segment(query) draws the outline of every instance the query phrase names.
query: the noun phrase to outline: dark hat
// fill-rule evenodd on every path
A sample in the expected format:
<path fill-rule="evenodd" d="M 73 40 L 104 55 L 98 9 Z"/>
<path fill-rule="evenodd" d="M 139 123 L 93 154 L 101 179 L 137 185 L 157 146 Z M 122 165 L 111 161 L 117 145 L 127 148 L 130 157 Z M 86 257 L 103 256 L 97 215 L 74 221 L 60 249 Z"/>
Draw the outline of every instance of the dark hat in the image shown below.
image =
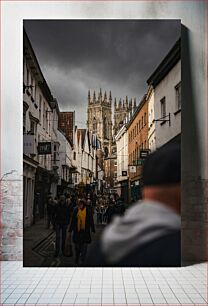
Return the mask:
<path fill-rule="evenodd" d="M 180 183 L 181 179 L 181 152 L 179 144 L 171 144 L 160 148 L 154 152 L 149 155 L 146 160 L 143 167 L 143 182 L 144 186 L 156 185 L 160 185 L 173 184 Z"/>

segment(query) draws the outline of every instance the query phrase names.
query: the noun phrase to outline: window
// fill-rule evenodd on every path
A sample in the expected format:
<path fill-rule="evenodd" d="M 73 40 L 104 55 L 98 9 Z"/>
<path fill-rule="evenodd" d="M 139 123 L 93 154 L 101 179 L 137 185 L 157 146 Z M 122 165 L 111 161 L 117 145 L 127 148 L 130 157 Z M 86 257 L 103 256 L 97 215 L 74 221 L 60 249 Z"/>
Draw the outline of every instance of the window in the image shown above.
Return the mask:
<path fill-rule="evenodd" d="M 32 135 L 36 135 L 37 127 L 37 125 L 35 121 L 31 119 L 30 122 L 30 132 Z"/>
<path fill-rule="evenodd" d="M 146 124 L 146 113 L 144 113 L 144 127 Z"/>
<path fill-rule="evenodd" d="M 25 85 L 30 85 L 29 82 L 30 82 L 30 78 L 29 69 L 27 67 L 27 71 L 26 80 L 27 84 Z"/>
<path fill-rule="evenodd" d="M 72 159 L 76 160 L 76 152 L 74 152 L 74 158 Z"/>
<path fill-rule="evenodd" d="M 141 129 L 141 120 L 139 120 L 139 132 Z"/>
<path fill-rule="evenodd" d="M 46 126 L 45 115 L 45 103 L 44 101 L 43 114 L 43 128 L 44 130 Z"/>
<path fill-rule="evenodd" d="M 175 86 L 175 90 L 176 102 L 176 111 L 181 109 L 181 81 L 179 84 Z"/>
<path fill-rule="evenodd" d="M 165 97 L 160 100 L 161 106 L 161 118 L 164 118 L 166 115 L 166 102 Z"/>
<path fill-rule="evenodd" d="M 141 126 L 143 129 L 144 124 L 143 117 L 142 115 L 142 121 L 141 125 L 143 126 Z"/>
<path fill-rule="evenodd" d="M 34 84 L 34 81 L 31 75 L 31 80 L 32 90 L 31 88 L 32 97 L 35 97 L 33 96 L 34 94 L 34 86 L 33 88 Z"/>
<path fill-rule="evenodd" d="M 24 135 L 27 131 L 26 130 L 26 113 L 29 107 L 28 106 L 25 102 L 23 105 L 23 133 Z"/>
<path fill-rule="evenodd" d="M 53 155 L 53 162 L 55 165 L 57 160 L 56 157 L 56 152 L 54 152 Z"/>
<path fill-rule="evenodd" d="M 96 118 L 94 116 L 93 123 L 93 132 L 95 133 L 97 129 L 97 125 Z"/>
<path fill-rule="evenodd" d="M 146 149 L 146 141 L 145 139 L 144 145 L 144 149 Z"/>
<path fill-rule="evenodd" d="M 26 111 L 27 110 L 23 109 L 23 134 L 27 133 L 26 132 Z"/>
<path fill-rule="evenodd" d="M 41 118 L 42 120 L 41 116 L 42 118 L 42 97 L 43 96 L 39 95 L 39 119 L 40 125 L 42 123 Z"/>
<path fill-rule="evenodd" d="M 138 122 L 137 124 L 137 136 L 138 134 Z"/>
<path fill-rule="evenodd" d="M 48 110 L 46 107 L 45 116 L 45 121 L 46 119 L 45 126 L 46 132 L 48 132 L 48 118 L 49 112 L 48 114 Z"/>

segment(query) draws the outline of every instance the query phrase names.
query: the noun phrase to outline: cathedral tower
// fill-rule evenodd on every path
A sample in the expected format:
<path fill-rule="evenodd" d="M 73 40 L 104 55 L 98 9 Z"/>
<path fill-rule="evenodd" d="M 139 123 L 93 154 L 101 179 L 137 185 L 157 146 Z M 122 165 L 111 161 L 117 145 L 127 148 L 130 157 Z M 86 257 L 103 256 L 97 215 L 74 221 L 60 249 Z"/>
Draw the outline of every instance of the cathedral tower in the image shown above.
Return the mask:
<path fill-rule="evenodd" d="M 105 91 L 103 95 L 101 88 L 98 94 L 96 94 L 94 90 L 93 95 L 89 90 L 88 95 L 88 114 L 87 125 L 88 129 L 94 133 L 96 133 L 101 142 L 105 152 L 105 155 L 108 156 L 111 154 L 112 142 L 112 100 L 111 91 L 108 95 Z"/>
<path fill-rule="evenodd" d="M 124 123 L 124 120 L 130 111 L 131 112 L 136 109 L 136 99 L 134 99 L 134 104 L 132 104 L 132 99 L 130 100 L 129 101 L 127 95 L 125 101 L 120 99 L 118 103 L 117 102 L 115 98 L 114 105 L 114 130 L 113 128 L 114 135 L 116 135 L 118 131 Z"/>

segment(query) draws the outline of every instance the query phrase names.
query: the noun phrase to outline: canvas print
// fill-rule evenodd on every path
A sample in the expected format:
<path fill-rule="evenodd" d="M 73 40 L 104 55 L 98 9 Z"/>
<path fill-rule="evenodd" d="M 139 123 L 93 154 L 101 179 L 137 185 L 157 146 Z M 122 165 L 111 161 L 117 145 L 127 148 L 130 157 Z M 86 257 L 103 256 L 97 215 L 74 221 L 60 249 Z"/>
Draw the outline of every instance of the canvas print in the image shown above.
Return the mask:
<path fill-rule="evenodd" d="M 180 185 L 181 179 L 181 41 L 181 20 L 24 20 L 23 27 L 23 211 L 24 236 L 23 241 L 23 263 L 25 267 L 172 267 L 181 265 L 180 220 L 181 199 Z"/>

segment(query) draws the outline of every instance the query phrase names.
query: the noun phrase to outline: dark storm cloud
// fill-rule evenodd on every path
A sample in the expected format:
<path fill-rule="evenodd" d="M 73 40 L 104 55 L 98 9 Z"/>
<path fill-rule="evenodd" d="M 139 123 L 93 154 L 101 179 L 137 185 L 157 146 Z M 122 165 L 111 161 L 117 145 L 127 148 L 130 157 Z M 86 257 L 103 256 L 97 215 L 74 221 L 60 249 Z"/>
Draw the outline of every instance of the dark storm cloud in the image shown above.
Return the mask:
<path fill-rule="evenodd" d="M 141 99 L 146 89 L 146 80 L 154 70 L 175 42 L 180 37 L 180 21 L 174 20 L 96 20 L 88 20 L 84 21 L 78 20 L 30 20 L 23 22 L 46 79 L 54 96 L 58 98 L 61 109 L 66 110 L 70 107 L 77 110 L 82 108 L 85 115 L 76 114 L 78 120 L 85 122 L 86 118 L 86 112 L 87 94 L 88 89 L 97 90 L 101 87 L 103 90 L 112 91 L 113 97 L 123 98 L 127 95 L 130 97 L 137 97 L 137 100 Z"/>

